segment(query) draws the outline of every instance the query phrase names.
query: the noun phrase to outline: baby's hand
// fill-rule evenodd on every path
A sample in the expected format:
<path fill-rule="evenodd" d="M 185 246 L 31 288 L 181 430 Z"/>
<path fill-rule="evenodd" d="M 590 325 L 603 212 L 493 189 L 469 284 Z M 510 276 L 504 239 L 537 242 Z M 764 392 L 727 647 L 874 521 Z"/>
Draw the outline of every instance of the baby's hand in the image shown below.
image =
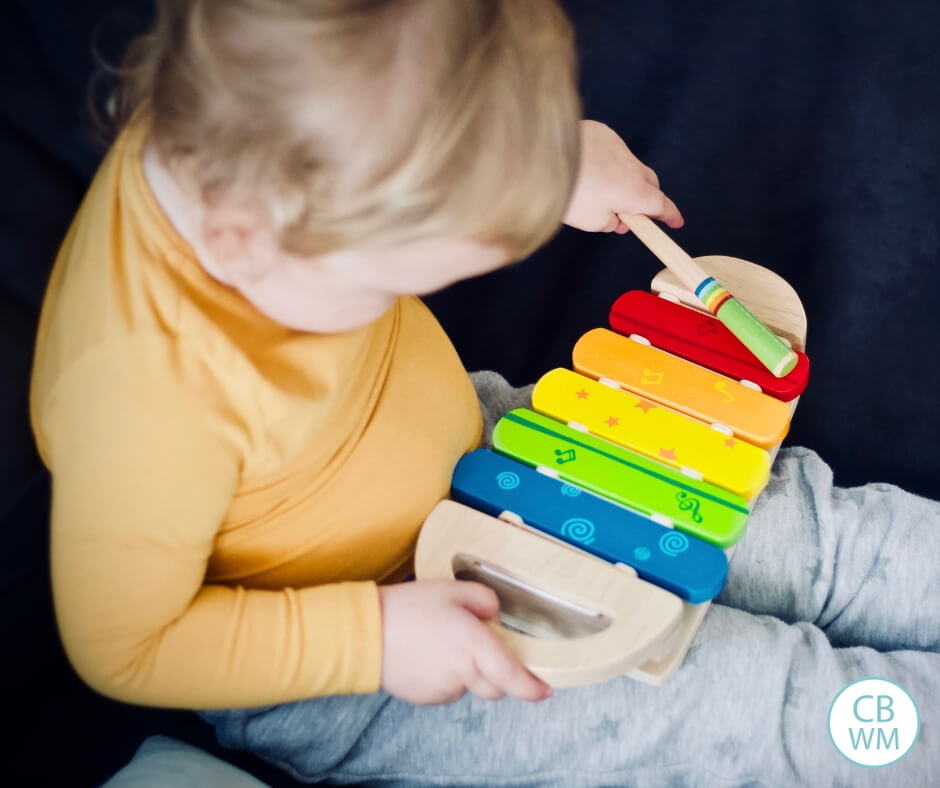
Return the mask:
<path fill-rule="evenodd" d="M 425 580 L 379 587 L 383 617 L 384 639 L 382 687 L 392 695 L 415 704 L 424 705 L 455 702 L 468 691 L 484 699 L 500 699 L 506 694 L 532 701 L 547 698 L 551 693 L 550 687 L 532 674 L 510 653 L 481 620 L 498 618 L 499 604 L 495 592 L 480 583 L 453 580 Z"/>
<path fill-rule="evenodd" d="M 685 223 L 676 205 L 661 191 L 656 173 L 634 156 L 620 137 L 609 126 L 593 121 L 586 120 L 581 122 L 581 155 L 579 172 L 575 190 L 564 221 L 568 225 L 588 231 L 627 233 L 627 227 L 617 218 L 616 213 L 640 213 L 660 220 L 677 229 Z"/>

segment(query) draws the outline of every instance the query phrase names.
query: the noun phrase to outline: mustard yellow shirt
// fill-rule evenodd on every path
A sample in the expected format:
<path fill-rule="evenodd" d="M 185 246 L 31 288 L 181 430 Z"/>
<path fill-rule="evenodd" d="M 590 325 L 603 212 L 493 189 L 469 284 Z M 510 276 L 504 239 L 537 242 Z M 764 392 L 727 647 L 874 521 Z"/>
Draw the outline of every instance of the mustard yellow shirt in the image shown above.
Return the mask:
<path fill-rule="evenodd" d="M 31 390 L 31 419 L 40 453 L 52 473 L 51 562 L 56 616 L 65 648 L 79 674 L 98 691 L 134 703 L 204 709 L 271 704 L 330 694 L 376 691 L 381 680 L 382 626 L 376 583 L 407 576 L 419 527 L 436 502 L 447 495 L 452 467 L 479 442 L 482 420 L 473 386 L 440 325 L 417 298 L 403 298 L 374 324 L 336 335 L 295 332 L 264 317 L 236 292 L 209 277 L 164 215 L 145 181 L 140 157 L 147 132 L 134 126 L 123 133 L 102 165 L 58 255 L 41 316 Z"/>

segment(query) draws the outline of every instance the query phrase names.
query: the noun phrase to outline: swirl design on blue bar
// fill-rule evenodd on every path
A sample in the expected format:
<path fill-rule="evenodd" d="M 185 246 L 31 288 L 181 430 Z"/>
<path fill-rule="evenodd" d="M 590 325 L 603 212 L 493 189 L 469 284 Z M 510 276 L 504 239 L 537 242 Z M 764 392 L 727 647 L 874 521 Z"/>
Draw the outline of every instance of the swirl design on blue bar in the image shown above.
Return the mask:
<path fill-rule="evenodd" d="M 591 544 L 595 539 L 595 526 L 593 522 L 584 518 L 576 517 L 568 520 L 563 523 L 561 530 L 562 536 L 572 542 L 587 545 Z"/>
<path fill-rule="evenodd" d="M 499 488 L 505 490 L 512 490 L 517 488 L 520 484 L 520 479 L 517 474 L 510 472 L 502 472 L 496 477 Z"/>
<path fill-rule="evenodd" d="M 660 550 L 666 555 L 670 557 L 675 557 L 689 548 L 689 540 L 683 533 L 676 531 L 670 531 L 669 533 L 663 534 L 659 541 Z"/>

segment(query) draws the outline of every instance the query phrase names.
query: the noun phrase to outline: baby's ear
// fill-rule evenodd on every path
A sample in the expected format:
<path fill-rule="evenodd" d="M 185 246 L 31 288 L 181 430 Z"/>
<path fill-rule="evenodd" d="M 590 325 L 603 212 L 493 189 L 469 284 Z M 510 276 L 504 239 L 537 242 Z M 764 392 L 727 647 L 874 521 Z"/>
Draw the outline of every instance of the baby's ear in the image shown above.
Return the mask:
<path fill-rule="evenodd" d="M 203 224 L 203 235 L 206 246 L 216 262 L 232 273 L 236 272 L 242 277 L 255 278 L 261 275 L 273 262 L 277 247 L 274 229 L 267 212 L 262 206 L 226 198 L 216 198 L 206 203 Z"/>

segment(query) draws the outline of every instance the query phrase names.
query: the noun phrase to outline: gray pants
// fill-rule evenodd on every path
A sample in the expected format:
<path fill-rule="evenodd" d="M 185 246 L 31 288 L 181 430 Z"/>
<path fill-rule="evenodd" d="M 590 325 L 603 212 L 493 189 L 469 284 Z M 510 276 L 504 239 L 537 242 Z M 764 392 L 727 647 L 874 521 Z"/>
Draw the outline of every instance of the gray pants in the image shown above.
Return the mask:
<path fill-rule="evenodd" d="M 833 488 L 831 470 L 811 450 L 792 448 L 781 451 L 730 565 L 727 585 L 710 608 L 682 665 L 667 686 L 657 688 L 624 678 L 593 686 L 556 691 L 549 701 L 532 704 L 508 698 L 491 703 L 469 695 L 449 706 L 417 707 L 384 694 L 329 697 L 262 709 L 203 713 L 225 746 L 252 751 L 302 780 L 394 785 L 723 786 L 940 785 L 940 504 L 880 483 L 852 489 Z M 829 738 L 828 708 L 839 691 L 854 680 L 881 677 L 902 684 L 919 707 L 921 726 L 918 741 L 903 759 L 882 768 L 864 768 L 842 757 Z M 529 389 L 513 390 L 491 372 L 474 375 L 487 419 L 487 436 L 495 420 L 509 408 L 527 404 Z"/>

